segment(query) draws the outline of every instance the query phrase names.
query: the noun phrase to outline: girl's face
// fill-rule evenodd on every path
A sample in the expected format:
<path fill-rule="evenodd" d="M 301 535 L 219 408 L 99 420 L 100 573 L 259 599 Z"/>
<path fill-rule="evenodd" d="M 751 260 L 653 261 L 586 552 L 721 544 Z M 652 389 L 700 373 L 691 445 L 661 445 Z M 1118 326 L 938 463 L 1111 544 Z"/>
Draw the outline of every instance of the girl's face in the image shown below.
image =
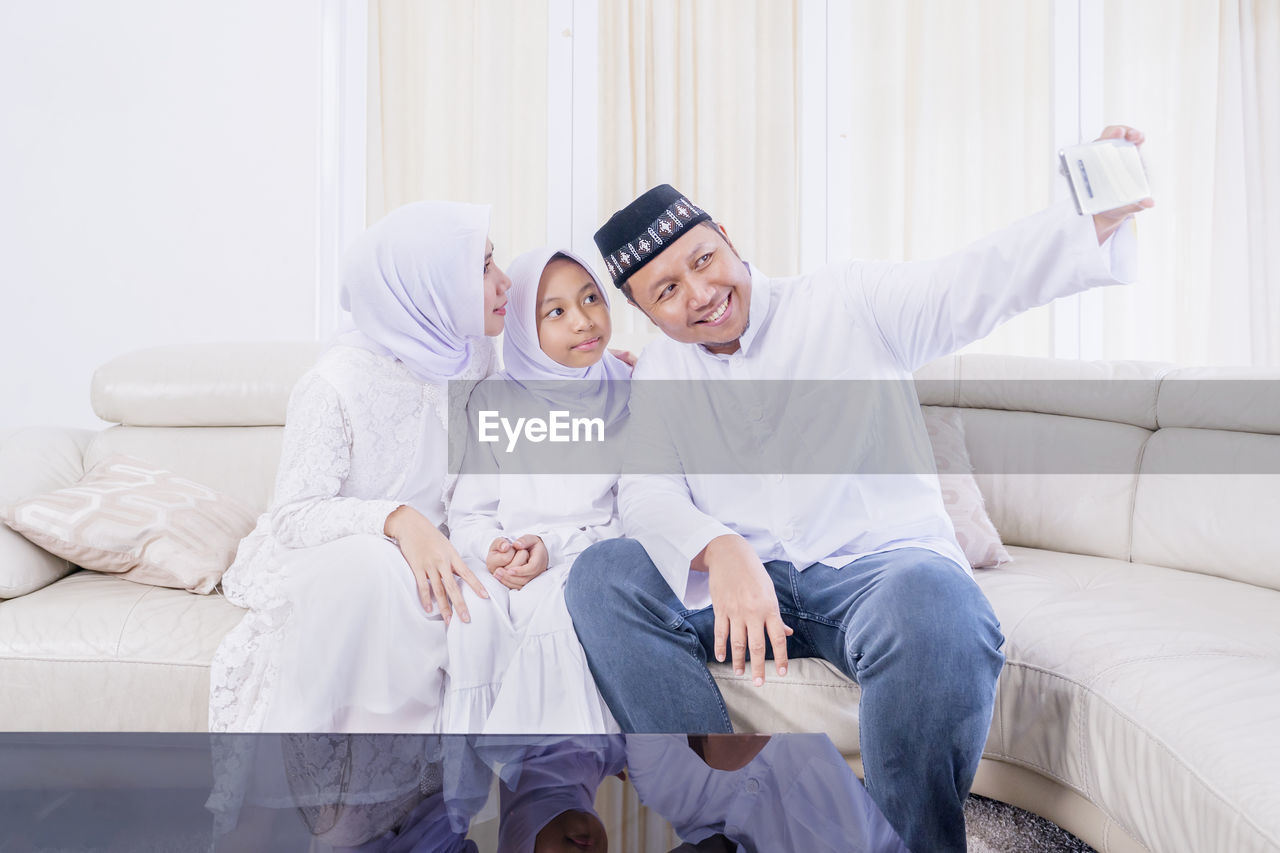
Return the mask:
<path fill-rule="evenodd" d="M 573 810 L 562 813 L 551 820 L 536 836 L 533 853 L 582 853 L 587 850 L 593 853 L 608 853 L 608 838 L 604 827 L 597 816 L 585 812 Z"/>
<path fill-rule="evenodd" d="M 511 288 L 511 281 L 493 260 L 493 244 L 487 240 L 484 261 L 483 283 L 484 289 L 484 335 L 493 337 L 502 333 L 505 320 L 506 293 Z"/>
<path fill-rule="evenodd" d="M 608 307 L 592 275 L 577 262 L 566 258 L 556 258 L 546 265 L 539 282 L 535 311 L 539 344 L 542 350 L 557 363 L 572 368 L 585 368 L 599 362 L 605 352 L 611 336 L 611 321 Z"/>

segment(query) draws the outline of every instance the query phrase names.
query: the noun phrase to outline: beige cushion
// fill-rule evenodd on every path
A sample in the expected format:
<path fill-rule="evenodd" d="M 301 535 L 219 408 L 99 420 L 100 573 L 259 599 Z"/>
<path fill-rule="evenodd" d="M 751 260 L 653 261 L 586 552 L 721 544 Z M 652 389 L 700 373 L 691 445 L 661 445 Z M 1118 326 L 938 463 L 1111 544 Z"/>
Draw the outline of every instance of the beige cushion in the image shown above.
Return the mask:
<path fill-rule="evenodd" d="M 998 693 L 996 716 L 985 754 L 1033 768 L 1101 804 L 1123 828 L 1153 851 L 1274 851 L 1280 847 L 1280 785 L 1275 784 L 1280 763 L 1280 732 L 1275 711 L 1280 682 L 1280 593 L 1214 577 L 1107 559 L 1014 548 L 1012 565 L 976 574 L 993 604 L 1005 634 L 1007 662 Z"/>
<path fill-rule="evenodd" d="M 1157 416 L 1161 427 L 1180 427 L 1229 430 L 1273 434 L 1280 434 L 1280 368 L 1182 368 L 1170 372 L 1161 386 Z"/>
<path fill-rule="evenodd" d="M 263 512 L 270 505 L 281 448 L 283 427 L 160 428 L 116 426 L 95 435 L 85 452 L 85 466 L 89 467 L 112 455 L 127 454 L 147 459 L 181 476 L 203 483 L 240 501 L 256 514 Z"/>
<path fill-rule="evenodd" d="M 846 677 L 835 666 L 820 658 L 802 658 L 789 660 L 787 676 L 780 678 L 767 666 L 765 684 L 757 689 L 749 674 L 734 675 L 731 663 L 709 662 L 709 668 L 727 703 L 731 720 L 737 732 L 826 732 L 840 753 L 849 756 L 858 755 L 858 706 L 860 690 L 857 684 Z"/>
<path fill-rule="evenodd" d="M 1142 562 L 1204 573 L 1280 590 L 1280 436 L 1203 429 L 1164 428 L 1148 442 L 1134 507 L 1133 558 Z"/>
<path fill-rule="evenodd" d="M 204 485 L 177 476 L 149 462 L 119 454 L 94 465 L 76 484 L 24 499 L 7 507 L 4 522 L 43 548 L 85 569 L 118 574 L 132 581 L 205 593 L 211 591 L 235 556 L 238 543 L 254 526 L 254 515 L 239 502 Z"/>
<path fill-rule="evenodd" d="M 945 509 L 954 529 L 955 535 L 970 565 L 974 567 L 992 567 L 1009 561 L 1010 557 L 986 511 L 982 494 L 973 476 L 969 455 L 966 447 L 963 420 L 958 410 L 938 407 L 923 407 L 922 412 L 932 447 Z"/>
<path fill-rule="evenodd" d="M 87 430 L 40 427 L 9 432 L 0 443 L 0 508 L 27 497 L 71 484 L 83 476 L 83 452 L 93 433 Z M 0 527 L 0 600 L 24 595 L 54 582 L 73 570 L 67 560 L 49 553 L 7 527 Z"/>
<path fill-rule="evenodd" d="M 1005 544 L 1127 559 L 1130 545 L 1130 517 L 1141 450 L 1152 433 L 1131 425 L 1044 414 L 976 409 L 963 411 L 967 447 L 988 512 Z"/>
<path fill-rule="evenodd" d="M 218 595 L 199 596 L 180 590 L 131 583 L 114 576 L 81 571 L 27 596 L 0 604 L 0 677 L 4 698 L 0 703 L 0 730 L 169 731 L 203 731 L 207 728 L 209 665 L 217 645 L 245 613 Z"/>
<path fill-rule="evenodd" d="M 327 345 L 313 342 L 277 343 L 197 344 L 159 347 L 127 353 L 103 365 L 94 374 L 91 387 L 91 400 L 95 413 L 105 421 L 136 426 L 282 426 L 289 396 L 294 383 L 310 368 Z"/>
<path fill-rule="evenodd" d="M 1161 379 L 1172 371 L 1170 366 L 1153 362 L 1100 361 L 1096 362 L 979 354 L 967 354 L 947 357 L 925 366 L 915 374 L 918 393 L 923 404 L 1053 414 L 1118 422 L 1153 430 L 1157 424 L 1157 402 Z"/>

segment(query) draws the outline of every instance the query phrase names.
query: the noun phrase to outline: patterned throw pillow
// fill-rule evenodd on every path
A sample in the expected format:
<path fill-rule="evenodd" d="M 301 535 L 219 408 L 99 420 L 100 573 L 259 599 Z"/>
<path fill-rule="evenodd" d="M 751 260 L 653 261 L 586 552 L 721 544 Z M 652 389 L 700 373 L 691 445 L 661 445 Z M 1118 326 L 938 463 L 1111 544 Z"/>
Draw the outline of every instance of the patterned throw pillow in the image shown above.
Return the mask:
<path fill-rule="evenodd" d="M 927 431 L 932 444 L 945 509 L 952 522 L 958 542 L 971 566 L 977 568 L 995 566 L 1012 561 L 985 509 L 983 497 L 972 474 L 972 467 L 965 442 L 963 419 L 956 409 L 926 406 L 922 408 Z"/>
<path fill-rule="evenodd" d="M 249 533 L 255 522 L 252 512 L 233 498 L 131 456 L 115 455 L 93 466 L 77 484 L 16 502 L 5 509 L 4 523 L 42 548 L 85 569 L 116 574 L 135 582 L 184 589 L 203 594 L 211 591 L 233 559 L 240 539 Z"/>

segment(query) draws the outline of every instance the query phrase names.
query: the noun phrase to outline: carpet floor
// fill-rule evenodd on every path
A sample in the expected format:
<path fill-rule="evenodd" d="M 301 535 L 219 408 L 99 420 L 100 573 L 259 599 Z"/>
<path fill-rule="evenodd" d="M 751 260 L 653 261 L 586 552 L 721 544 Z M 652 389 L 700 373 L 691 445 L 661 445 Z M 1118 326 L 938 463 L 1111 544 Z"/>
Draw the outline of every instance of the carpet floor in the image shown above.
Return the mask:
<path fill-rule="evenodd" d="M 1095 853 L 1092 848 L 1061 828 L 1038 816 L 1004 803 L 972 795 L 966 803 L 966 828 L 970 853 Z"/>

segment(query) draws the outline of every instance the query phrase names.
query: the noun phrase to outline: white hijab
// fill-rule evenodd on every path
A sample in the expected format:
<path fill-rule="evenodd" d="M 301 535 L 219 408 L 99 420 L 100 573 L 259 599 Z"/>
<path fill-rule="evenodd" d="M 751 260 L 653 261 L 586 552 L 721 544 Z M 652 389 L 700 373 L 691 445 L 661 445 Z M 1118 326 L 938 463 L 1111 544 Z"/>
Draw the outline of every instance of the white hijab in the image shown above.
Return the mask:
<path fill-rule="evenodd" d="M 555 408 L 571 410 L 576 415 L 602 416 L 607 430 L 627 414 L 631 368 L 607 351 L 597 363 L 585 368 L 572 368 L 558 363 L 544 352 L 539 344 L 537 324 L 537 295 L 540 278 L 554 255 L 561 254 L 577 262 L 594 280 L 607 307 L 609 303 L 607 291 L 588 262 L 568 250 L 543 247 L 522 254 L 509 264 L 508 275 L 511 280 L 504 336 L 504 369 L 499 377 L 514 382 Z"/>
<path fill-rule="evenodd" d="M 340 303 L 350 314 L 349 330 L 340 335 L 337 342 L 397 358 L 422 382 L 440 382 L 462 376 L 475 351 L 475 339 L 484 335 L 483 265 L 489 226 L 489 206 L 425 200 L 398 208 L 369 228 L 348 250 L 343 261 Z"/>

